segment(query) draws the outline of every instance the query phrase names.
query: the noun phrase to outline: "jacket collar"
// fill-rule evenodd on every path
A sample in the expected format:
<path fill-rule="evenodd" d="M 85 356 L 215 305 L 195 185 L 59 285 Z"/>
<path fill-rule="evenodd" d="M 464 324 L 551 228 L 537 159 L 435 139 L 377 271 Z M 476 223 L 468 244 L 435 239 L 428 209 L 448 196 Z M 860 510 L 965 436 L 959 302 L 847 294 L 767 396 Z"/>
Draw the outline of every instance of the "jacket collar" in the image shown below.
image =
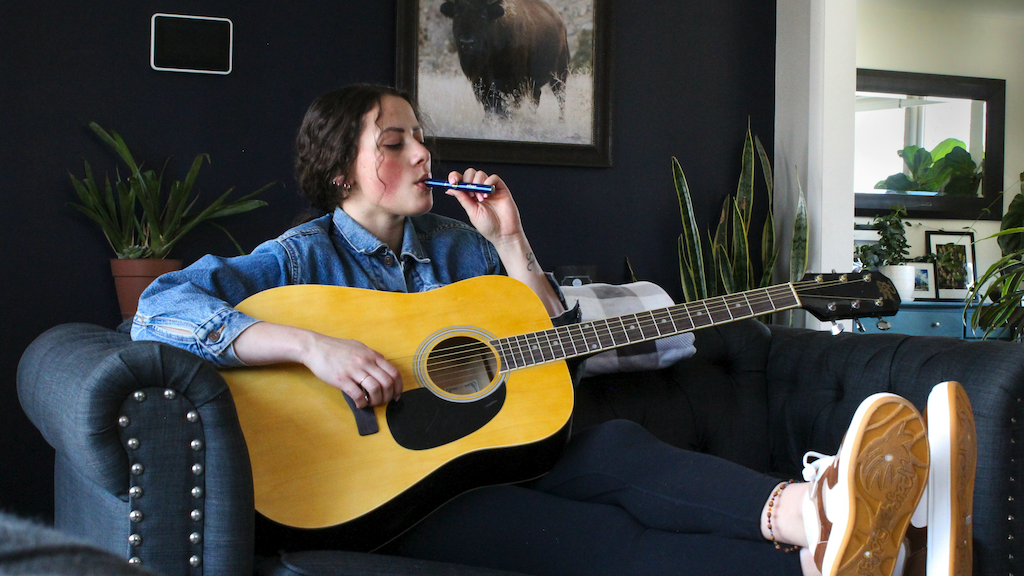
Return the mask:
<path fill-rule="evenodd" d="M 387 250 L 387 246 L 379 239 L 364 228 L 342 209 L 337 206 L 332 218 L 339 235 L 350 245 L 353 250 L 365 254 L 374 254 L 381 253 Z M 412 218 L 407 217 L 404 224 L 403 243 L 401 254 L 402 258 L 409 256 L 420 262 L 430 262 L 418 239 L 417 234 L 412 222 Z"/>

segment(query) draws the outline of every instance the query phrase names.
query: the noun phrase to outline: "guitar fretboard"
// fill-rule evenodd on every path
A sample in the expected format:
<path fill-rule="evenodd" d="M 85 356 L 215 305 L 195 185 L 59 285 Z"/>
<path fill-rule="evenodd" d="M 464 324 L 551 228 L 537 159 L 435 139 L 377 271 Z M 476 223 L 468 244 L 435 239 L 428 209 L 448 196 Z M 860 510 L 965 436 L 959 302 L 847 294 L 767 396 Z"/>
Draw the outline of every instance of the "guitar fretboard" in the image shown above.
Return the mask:
<path fill-rule="evenodd" d="M 792 284 L 790 283 L 632 314 L 558 327 L 542 331 L 497 339 L 489 343 L 500 352 L 503 372 L 600 352 L 645 341 L 668 337 L 715 325 L 798 307 L 801 303 Z"/>

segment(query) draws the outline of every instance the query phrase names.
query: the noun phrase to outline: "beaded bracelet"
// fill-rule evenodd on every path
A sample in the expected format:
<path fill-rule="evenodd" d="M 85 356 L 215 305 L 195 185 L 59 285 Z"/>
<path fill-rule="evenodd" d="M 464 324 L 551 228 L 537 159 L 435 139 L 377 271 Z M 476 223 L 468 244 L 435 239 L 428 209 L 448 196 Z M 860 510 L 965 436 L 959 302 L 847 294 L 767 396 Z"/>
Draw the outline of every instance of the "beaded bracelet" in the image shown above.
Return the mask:
<path fill-rule="evenodd" d="M 799 550 L 800 546 L 795 546 L 788 548 L 782 547 L 776 540 L 773 529 L 772 522 L 772 514 L 775 501 L 781 494 L 784 489 L 790 484 L 794 482 L 793 480 L 789 480 L 789 481 L 781 483 L 773 492 L 768 502 L 767 519 L 767 526 L 770 539 L 776 549 L 781 550 L 786 553 L 790 553 Z"/>

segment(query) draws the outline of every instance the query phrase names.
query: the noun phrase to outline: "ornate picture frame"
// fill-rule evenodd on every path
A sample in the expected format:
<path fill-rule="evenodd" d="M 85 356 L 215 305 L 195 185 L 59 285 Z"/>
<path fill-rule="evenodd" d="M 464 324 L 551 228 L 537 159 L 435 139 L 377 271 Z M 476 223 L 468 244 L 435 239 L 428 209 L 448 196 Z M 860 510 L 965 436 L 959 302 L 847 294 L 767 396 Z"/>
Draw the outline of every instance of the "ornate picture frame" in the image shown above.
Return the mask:
<path fill-rule="evenodd" d="M 554 63 L 555 75 L 544 73 L 540 80 L 510 81 L 490 64 L 469 69 L 482 70 L 471 78 L 463 69 L 459 46 L 468 60 L 490 49 L 488 39 L 496 27 L 474 27 L 470 19 L 459 20 L 463 43 L 456 40 L 452 28 L 458 18 L 474 8 L 468 0 L 398 0 L 396 87 L 410 93 L 419 102 L 436 155 L 442 160 L 606 167 L 612 166 L 609 58 L 610 18 L 608 0 L 535 0 L 553 9 L 542 8 L 548 27 L 534 35 L 548 39 L 564 33 L 566 43 L 537 40 L 532 44 Z M 485 4 L 490 20 L 513 19 L 505 14 L 499 0 Z M 521 71 L 525 65 L 513 67 L 515 57 L 498 60 Z M 540 84 L 539 100 L 534 101 L 532 87 Z M 525 87 L 517 90 L 507 88 L 514 84 Z M 558 46 L 568 47 L 568 55 Z"/>

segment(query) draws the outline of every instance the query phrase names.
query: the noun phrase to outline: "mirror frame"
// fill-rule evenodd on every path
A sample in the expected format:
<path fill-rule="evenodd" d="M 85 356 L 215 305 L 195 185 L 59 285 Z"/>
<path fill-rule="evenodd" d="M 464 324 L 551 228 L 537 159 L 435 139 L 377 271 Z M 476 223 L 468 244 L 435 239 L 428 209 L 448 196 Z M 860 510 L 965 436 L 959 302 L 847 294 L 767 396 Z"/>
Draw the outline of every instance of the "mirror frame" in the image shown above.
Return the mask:
<path fill-rule="evenodd" d="M 907 209 L 908 217 L 916 218 L 1001 220 L 1003 208 L 1000 198 L 1003 189 L 1006 80 L 867 69 L 857 69 L 857 91 L 963 98 L 986 101 L 985 138 L 985 166 L 982 184 L 982 198 L 855 193 L 855 216 L 875 216 L 891 212 L 895 198 Z"/>

